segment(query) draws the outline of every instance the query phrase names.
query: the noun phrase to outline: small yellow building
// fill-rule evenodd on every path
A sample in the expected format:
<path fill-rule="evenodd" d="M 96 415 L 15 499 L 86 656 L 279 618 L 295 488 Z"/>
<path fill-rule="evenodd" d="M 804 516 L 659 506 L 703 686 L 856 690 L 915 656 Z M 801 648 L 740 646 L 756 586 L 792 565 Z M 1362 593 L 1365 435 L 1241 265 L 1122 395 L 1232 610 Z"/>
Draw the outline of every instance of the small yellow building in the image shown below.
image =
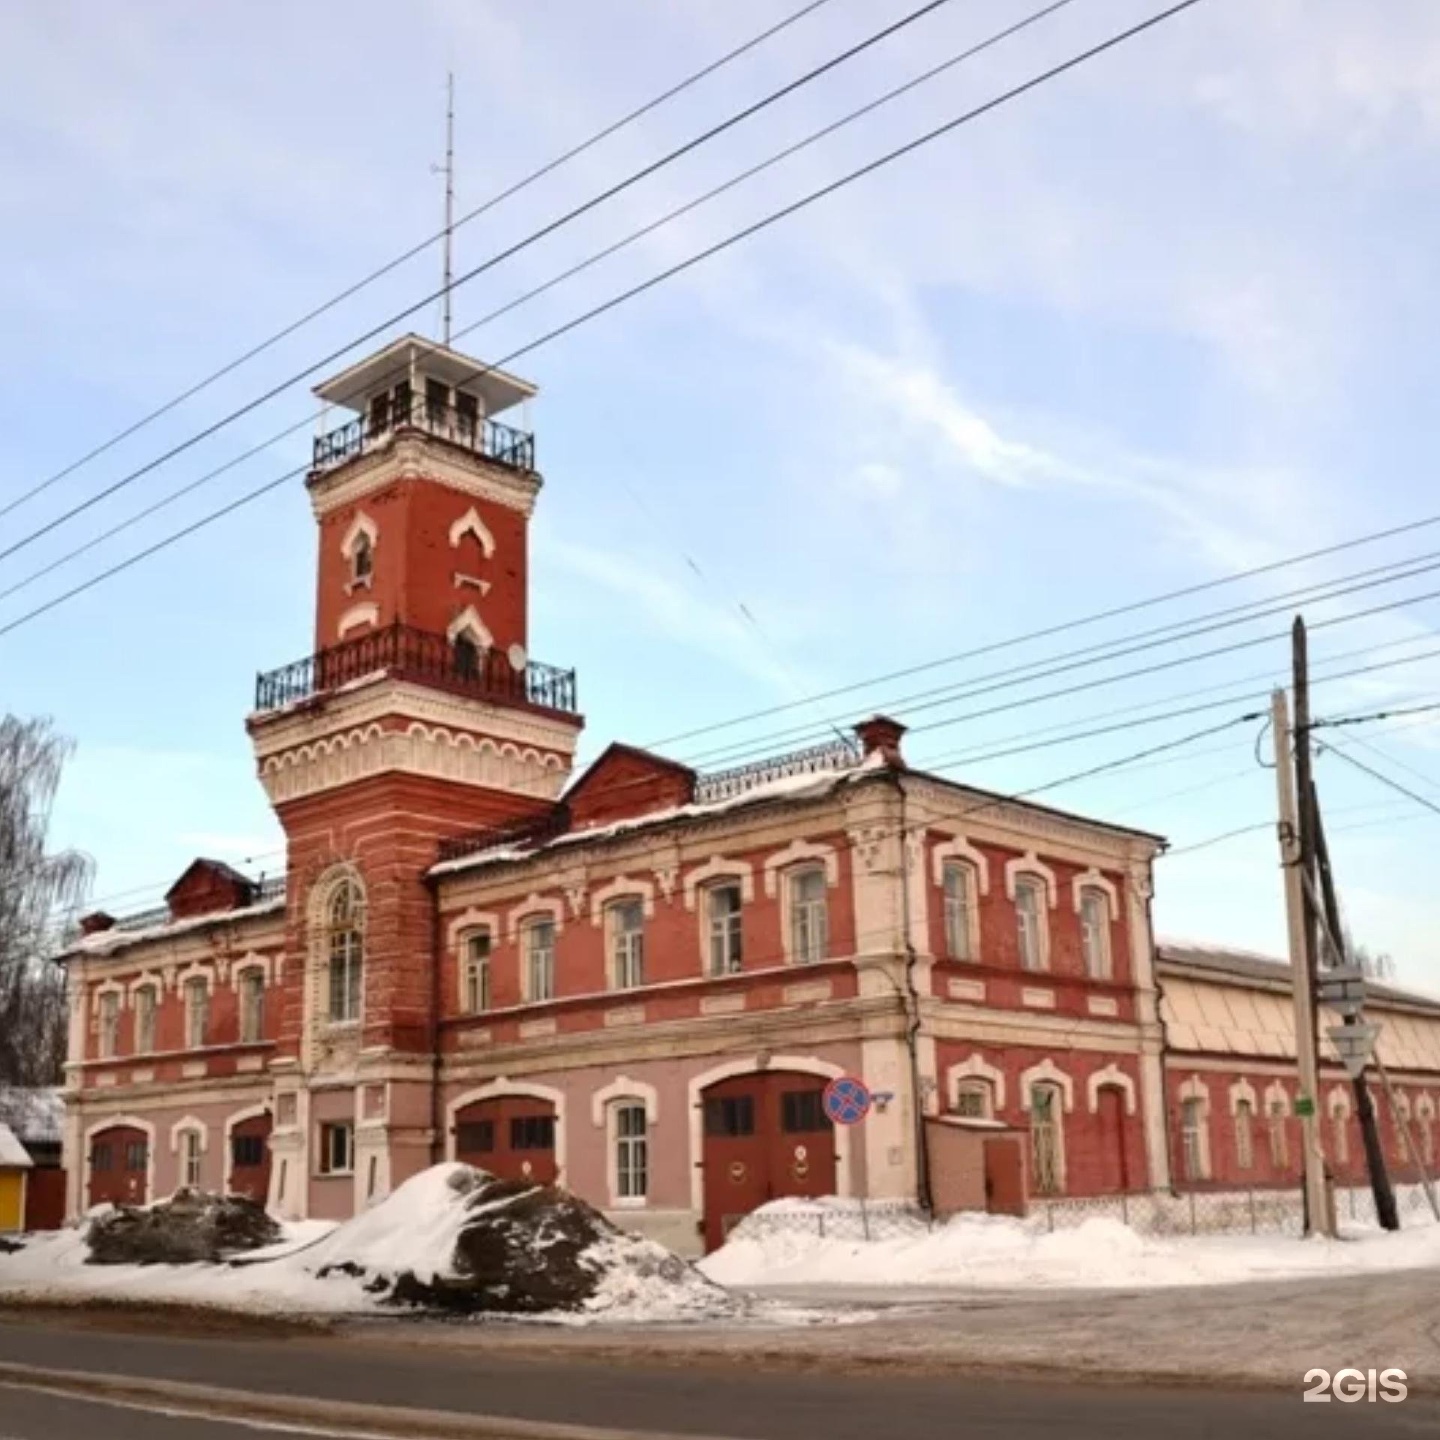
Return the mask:
<path fill-rule="evenodd" d="M 24 1227 L 28 1174 L 32 1166 L 32 1161 L 26 1149 L 7 1125 L 0 1123 L 0 1234 L 20 1232 Z"/>

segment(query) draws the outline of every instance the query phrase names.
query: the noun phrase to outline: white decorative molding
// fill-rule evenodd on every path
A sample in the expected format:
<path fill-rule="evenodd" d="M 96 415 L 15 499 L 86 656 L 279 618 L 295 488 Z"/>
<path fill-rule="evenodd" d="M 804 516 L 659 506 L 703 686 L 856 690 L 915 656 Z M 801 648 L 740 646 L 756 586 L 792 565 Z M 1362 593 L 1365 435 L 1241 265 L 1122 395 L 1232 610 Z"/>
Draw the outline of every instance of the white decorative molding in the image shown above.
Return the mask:
<path fill-rule="evenodd" d="M 1435 1101 L 1428 1092 L 1420 1095 L 1415 1105 L 1415 1119 L 1428 1123 L 1434 1119 L 1436 1112 Z"/>
<path fill-rule="evenodd" d="M 1044 1009 L 1055 1009 L 1057 1004 L 1056 993 L 1050 989 L 1038 987 L 1023 987 L 1021 991 L 1021 1001 L 1022 1005 L 1029 1008 Z"/>
<path fill-rule="evenodd" d="M 1259 1111 L 1259 1106 L 1255 1090 L 1248 1080 L 1241 1078 L 1230 1085 L 1228 1089 L 1229 1108 L 1232 1115 L 1238 1113 L 1238 1106 L 1241 1101 L 1247 1101 L 1250 1106 L 1252 1115 L 1257 1115 Z"/>
<path fill-rule="evenodd" d="M 1074 1078 L 1058 1067 L 1052 1058 L 1048 1056 L 1020 1073 L 1019 1079 L 1023 1104 L 1028 1108 L 1028 1099 L 1032 1086 L 1038 1083 L 1053 1083 L 1062 1091 L 1064 1113 L 1072 1113 L 1074 1106 Z"/>
<path fill-rule="evenodd" d="M 519 1035 L 521 1039 L 531 1039 L 551 1036 L 557 1033 L 558 1029 L 556 1020 L 552 1017 L 522 1022 L 519 1026 Z"/>
<path fill-rule="evenodd" d="M 700 1003 L 700 1013 L 704 1015 L 724 1015 L 744 1012 L 746 1005 L 744 994 L 729 994 L 727 995 L 712 995 L 702 997 Z"/>
<path fill-rule="evenodd" d="M 1074 911 L 1078 916 L 1081 912 L 1083 892 L 1087 889 L 1093 889 L 1102 893 L 1107 897 L 1109 908 L 1109 915 L 1112 922 L 1118 921 L 1120 914 L 1120 899 L 1117 887 L 1096 868 L 1091 868 L 1075 876 L 1072 882 L 1072 895 Z"/>
<path fill-rule="evenodd" d="M 630 877 L 622 874 L 594 891 L 590 894 L 590 923 L 597 925 L 601 923 L 605 909 L 610 903 L 623 898 L 638 898 L 642 900 L 644 913 L 647 918 L 653 918 L 655 911 L 655 888 L 653 883 L 647 880 Z"/>
<path fill-rule="evenodd" d="M 512 908 L 507 919 L 506 936 L 512 943 L 518 936 L 521 927 L 526 920 L 547 915 L 553 920 L 557 937 L 563 931 L 566 919 L 564 903 L 560 899 L 543 897 L 532 893 Z"/>
<path fill-rule="evenodd" d="M 194 962 L 180 971 L 176 977 L 175 988 L 182 996 L 188 983 L 192 980 L 198 979 L 204 981 L 207 996 L 212 995 L 215 987 L 215 973 L 213 965 Z"/>
<path fill-rule="evenodd" d="M 628 1099 L 641 1101 L 645 1105 L 647 1125 L 653 1127 L 658 1123 L 658 1092 L 655 1086 L 643 1081 L 633 1080 L 622 1074 L 610 1083 L 593 1092 L 591 1099 L 593 1124 L 598 1128 L 603 1128 L 606 1120 L 605 1112 L 608 1105 L 615 1101 Z"/>
<path fill-rule="evenodd" d="M 1125 1112 L 1130 1115 L 1137 1114 L 1137 1100 L 1135 1080 L 1113 1062 L 1092 1073 L 1086 1080 L 1087 1105 L 1091 1114 L 1099 1111 L 1099 1091 L 1106 1087 L 1118 1088 L 1125 1093 Z"/>
<path fill-rule="evenodd" d="M 977 979 L 953 978 L 947 980 L 947 992 L 950 999 L 984 1003 L 987 991 L 985 982 Z"/>
<path fill-rule="evenodd" d="M 492 942 L 498 942 L 502 933 L 499 916 L 495 912 L 484 911 L 471 907 L 452 919 L 446 927 L 447 946 L 453 951 L 458 951 L 461 940 L 478 931 L 488 931 L 492 937 Z"/>
<path fill-rule="evenodd" d="M 489 1099 L 517 1096 L 539 1099 L 551 1103 L 555 1116 L 555 1159 L 558 1184 L 566 1183 L 567 1135 L 567 1108 L 565 1091 L 535 1081 L 513 1081 L 504 1075 L 456 1097 L 446 1105 L 445 1157 L 452 1162 L 456 1156 L 455 1136 L 456 1118 L 461 1110 Z"/>
<path fill-rule="evenodd" d="M 346 560 L 353 560 L 355 549 L 362 535 L 368 540 L 373 551 L 378 544 L 379 530 L 375 521 L 363 511 L 357 511 L 341 542 L 341 552 Z"/>
<path fill-rule="evenodd" d="M 246 972 L 259 971 L 267 987 L 272 983 L 273 973 L 272 957 L 255 951 L 249 951 L 231 964 L 230 971 L 232 984 L 238 987 L 241 978 Z"/>
<path fill-rule="evenodd" d="M 1291 1112 L 1291 1103 L 1289 1094 L 1282 1081 L 1274 1080 L 1266 1089 L 1264 1093 L 1266 1116 L 1270 1115 L 1273 1107 L 1277 1104 L 1283 1106 L 1283 1114 L 1288 1116 Z"/>
<path fill-rule="evenodd" d="M 1058 884 L 1054 871 L 1037 857 L 1033 850 L 1021 856 L 1015 857 L 1005 863 L 1005 885 L 1006 897 L 1013 902 L 1016 897 L 1016 880 L 1023 875 L 1033 876 L 1045 882 L 1050 908 L 1055 909 L 1058 905 Z"/>
<path fill-rule="evenodd" d="M 790 1004 L 815 1003 L 829 1000 L 833 993 L 832 981 L 828 979 L 799 982 L 782 987 L 781 1003 Z"/>
<path fill-rule="evenodd" d="M 1331 1086 L 1328 1092 L 1326 1105 L 1327 1113 L 1332 1119 L 1341 1116 L 1348 1120 L 1352 1113 L 1352 1105 L 1350 1093 L 1344 1086 L 1336 1084 Z"/>
<path fill-rule="evenodd" d="M 155 990 L 157 1006 L 164 991 L 164 983 L 163 976 L 157 971 L 146 970 L 131 979 L 126 987 L 126 994 L 130 1003 L 133 1007 L 134 997 L 137 991 L 148 986 Z M 115 982 L 109 982 L 112 987 Z"/>
<path fill-rule="evenodd" d="M 978 1053 L 972 1053 L 963 1060 L 947 1067 L 945 1074 L 945 1091 L 948 1107 L 953 1110 L 956 1106 L 959 1089 L 962 1082 L 968 1079 L 982 1079 L 991 1085 L 993 1100 L 993 1114 L 997 1114 L 1005 1108 L 1006 1084 L 1003 1071 L 988 1062 Z"/>
<path fill-rule="evenodd" d="M 1112 1018 L 1118 1016 L 1120 1008 L 1118 1000 L 1113 997 L 1090 995 L 1087 999 L 1087 1009 L 1088 1013 L 1095 1016 Z"/>
<path fill-rule="evenodd" d="M 467 635 L 480 650 L 489 650 L 494 648 L 494 640 L 473 606 L 467 606 L 452 619 L 446 631 L 447 639 L 453 644 L 460 635 Z"/>
<path fill-rule="evenodd" d="M 835 888 L 839 883 L 839 866 L 838 855 L 833 847 L 797 839 L 764 861 L 764 886 L 766 895 L 773 899 L 777 894 L 780 873 L 805 862 L 823 862 L 828 888 Z"/>
<path fill-rule="evenodd" d="M 747 861 L 728 858 L 722 855 L 713 855 L 710 859 L 685 873 L 682 884 L 683 904 L 688 911 L 694 911 L 697 903 L 697 891 L 710 883 L 724 879 L 737 880 L 741 885 L 742 903 L 751 903 L 754 898 L 754 866 Z"/>
<path fill-rule="evenodd" d="M 1178 1093 L 1179 1099 L 1183 1101 L 1193 1099 L 1202 1101 L 1207 1115 L 1209 1104 L 1209 1087 L 1198 1075 L 1192 1074 L 1180 1087 Z"/>
<path fill-rule="evenodd" d="M 679 873 L 678 866 L 674 865 L 662 866 L 657 865 L 654 870 L 657 885 L 662 895 L 667 902 L 673 899 Z"/>
<path fill-rule="evenodd" d="M 352 605 L 343 612 L 337 624 L 337 637 L 342 638 L 350 631 L 364 625 L 374 627 L 378 625 L 380 612 L 378 604 L 372 601 L 366 601 Z"/>
<path fill-rule="evenodd" d="M 604 1026 L 615 1027 L 644 1024 L 645 1018 L 645 1011 L 643 1006 L 630 1006 L 619 1008 L 609 1009 L 604 1012 L 603 1019 Z"/>
<path fill-rule="evenodd" d="M 201 1152 L 205 1153 L 208 1149 L 209 1130 L 207 1125 L 194 1115 L 187 1115 L 170 1126 L 170 1153 L 179 1154 L 181 1134 L 187 1131 L 199 1132 L 201 1139 L 200 1144 Z"/>
<path fill-rule="evenodd" d="M 496 550 L 496 543 L 492 534 L 479 515 L 473 505 L 465 514 L 452 523 L 449 529 L 449 544 L 452 549 L 458 549 L 466 534 L 472 534 L 478 541 L 485 559 L 489 560 L 493 558 Z"/>
<path fill-rule="evenodd" d="M 990 867 L 988 858 L 964 836 L 958 834 L 937 844 L 932 851 L 932 875 L 935 886 L 943 886 L 946 861 L 958 860 L 968 863 L 976 874 L 978 893 L 983 897 L 990 893 Z"/>

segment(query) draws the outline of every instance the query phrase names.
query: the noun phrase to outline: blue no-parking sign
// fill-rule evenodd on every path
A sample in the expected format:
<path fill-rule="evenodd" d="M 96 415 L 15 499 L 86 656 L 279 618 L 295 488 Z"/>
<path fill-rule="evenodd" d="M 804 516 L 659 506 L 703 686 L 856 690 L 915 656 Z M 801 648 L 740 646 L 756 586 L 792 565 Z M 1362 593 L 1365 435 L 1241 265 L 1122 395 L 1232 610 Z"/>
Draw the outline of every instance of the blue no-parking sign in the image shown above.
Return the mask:
<path fill-rule="evenodd" d="M 823 1096 L 823 1107 L 826 1114 L 834 1124 L 853 1125 L 863 1120 L 870 1110 L 872 1103 L 872 1095 L 865 1083 L 856 1077 L 845 1075 L 831 1080 L 826 1087 Z"/>

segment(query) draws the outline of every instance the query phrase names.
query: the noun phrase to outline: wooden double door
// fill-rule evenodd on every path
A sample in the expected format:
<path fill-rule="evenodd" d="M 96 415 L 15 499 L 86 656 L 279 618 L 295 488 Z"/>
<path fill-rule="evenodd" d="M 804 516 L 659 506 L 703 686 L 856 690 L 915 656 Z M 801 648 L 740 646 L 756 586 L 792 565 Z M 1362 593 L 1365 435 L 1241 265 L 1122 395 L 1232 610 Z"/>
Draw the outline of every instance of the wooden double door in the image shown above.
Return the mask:
<path fill-rule="evenodd" d="M 262 1205 L 267 1204 L 271 1174 L 270 1138 L 273 1122 L 269 1114 L 250 1117 L 235 1123 L 230 1132 L 230 1164 L 228 1186 L 229 1193 L 246 1197 Z"/>
<path fill-rule="evenodd" d="M 836 1146 L 834 1128 L 823 1109 L 824 1080 L 805 1073 L 767 1070 L 729 1078 L 707 1088 L 702 1094 L 704 1230 L 706 1251 L 720 1247 L 732 1226 L 756 1207 L 780 1197 L 816 1197 L 836 1193 Z"/>
<path fill-rule="evenodd" d="M 148 1203 L 149 1143 L 147 1135 L 138 1128 L 120 1125 L 99 1131 L 90 1139 L 90 1176 L 88 1205 L 111 1204 L 140 1205 Z"/>
<path fill-rule="evenodd" d="M 455 1158 L 500 1178 L 543 1184 L 555 1184 L 559 1173 L 556 1155 L 557 1119 L 553 1103 L 529 1096 L 504 1096 L 480 1101 L 457 1111 L 454 1122 Z"/>

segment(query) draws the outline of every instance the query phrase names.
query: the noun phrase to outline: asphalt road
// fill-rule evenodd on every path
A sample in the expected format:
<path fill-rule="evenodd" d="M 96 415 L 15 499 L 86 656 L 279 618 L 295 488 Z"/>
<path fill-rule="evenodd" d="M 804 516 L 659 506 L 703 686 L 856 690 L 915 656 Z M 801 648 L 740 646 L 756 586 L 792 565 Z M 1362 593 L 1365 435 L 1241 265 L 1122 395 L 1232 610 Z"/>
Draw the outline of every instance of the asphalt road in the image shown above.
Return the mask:
<path fill-rule="evenodd" d="M 710 1367 L 600 1364 L 571 1357 L 527 1358 L 478 1346 L 432 1350 L 417 1344 L 389 1347 L 324 1335 L 269 1339 L 126 1333 L 29 1316 L 0 1318 L 0 1362 L 152 1378 L 288 1395 L 586 1425 L 756 1440 L 919 1440 L 952 1435 L 971 1440 L 1127 1440 L 1249 1440 L 1287 1440 L 1329 1435 L 1412 1436 L 1440 1434 L 1440 1404 L 1423 1397 L 1396 1404 L 1304 1404 L 1295 1393 L 1062 1386 L 999 1379 L 801 1374 Z M 7 1440 L 109 1440 L 230 1440 L 259 1433 L 236 1425 L 172 1418 L 0 1386 L 0 1436 Z"/>

